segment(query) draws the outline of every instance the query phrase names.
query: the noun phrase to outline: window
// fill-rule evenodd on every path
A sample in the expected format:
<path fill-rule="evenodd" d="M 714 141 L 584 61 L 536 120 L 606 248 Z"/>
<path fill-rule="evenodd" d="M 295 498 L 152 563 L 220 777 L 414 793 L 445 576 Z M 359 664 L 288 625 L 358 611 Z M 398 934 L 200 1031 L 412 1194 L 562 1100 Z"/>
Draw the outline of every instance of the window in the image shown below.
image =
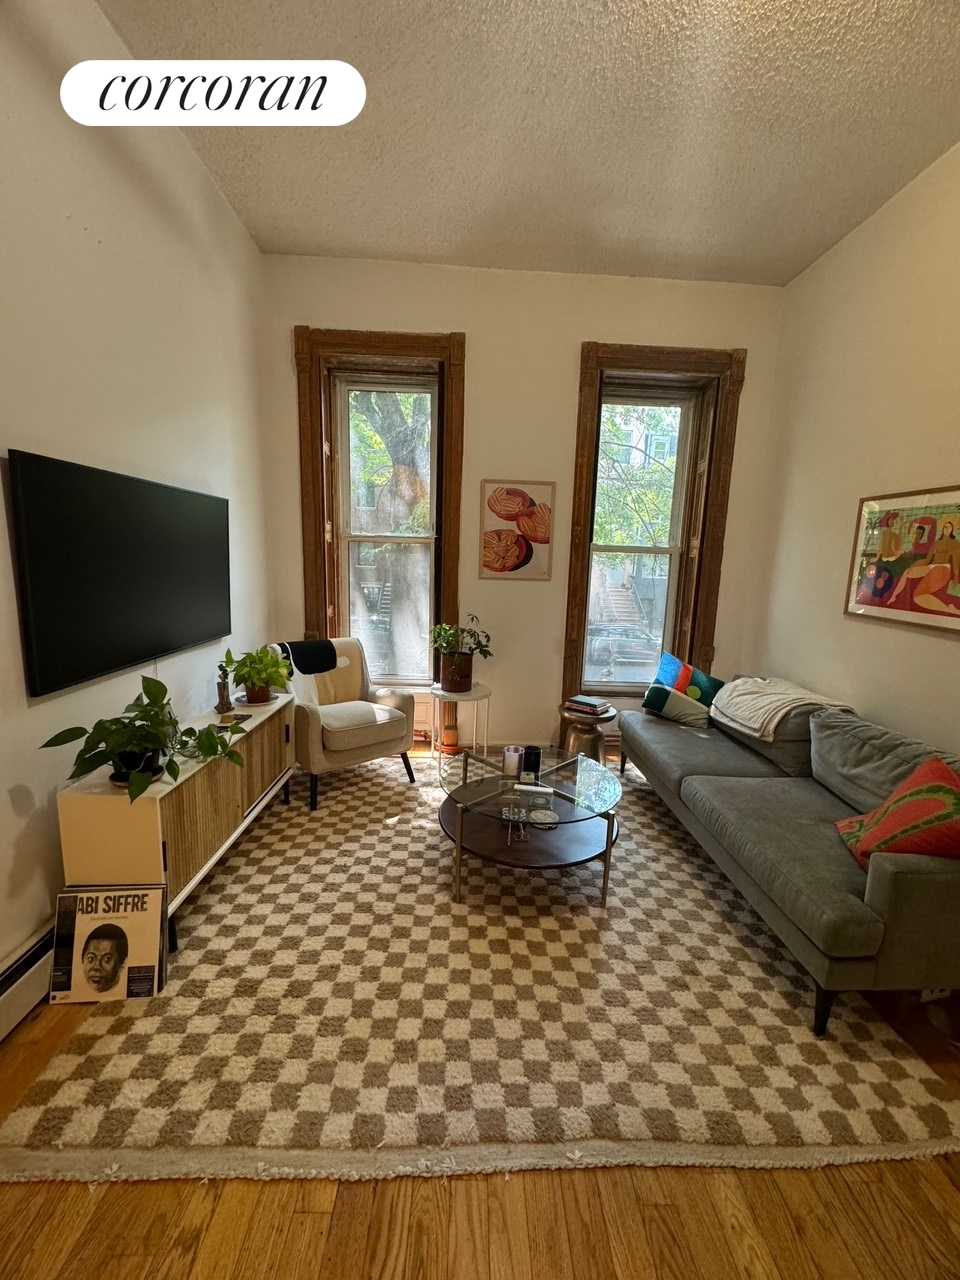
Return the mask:
<path fill-rule="evenodd" d="M 662 401 L 651 395 L 619 393 L 602 396 L 595 482 L 596 488 L 590 558 L 587 617 L 582 684 L 648 684 L 656 671 L 666 635 L 671 634 L 681 551 L 685 456 L 667 458 L 668 433 L 674 432 L 688 443 L 692 397 L 678 395 Z M 646 447 L 632 451 L 624 462 L 622 440 L 630 435 L 643 440 Z"/>
<path fill-rule="evenodd" d="M 354 635 L 362 640 L 372 675 L 394 683 L 429 684 L 434 678 L 434 657 L 428 639 L 433 622 L 458 616 L 459 507 L 461 478 L 464 335 L 390 334 L 298 328 L 294 331 L 299 390 L 305 637 Z"/>
<path fill-rule="evenodd" d="M 340 618 L 348 621 L 344 632 L 362 640 L 371 673 L 397 681 L 430 682 L 433 666 L 429 635 L 434 622 L 433 569 L 435 554 L 435 499 L 437 378 L 395 377 L 381 380 L 341 374 L 334 377 L 334 412 L 339 463 L 339 541 Z"/>
<path fill-rule="evenodd" d="M 652 348 L 586 343 L 582 347 L 579 421 L 563 682 L 563 697 L 581 689 L 629 696 L 642 694 L 655 673 L 662 650 L 667 649 L 709 672 L 713 656 L 713 636 L 737 408 L 746 352 Z M 637 441 L 627 458 L 626 443 Z"/>

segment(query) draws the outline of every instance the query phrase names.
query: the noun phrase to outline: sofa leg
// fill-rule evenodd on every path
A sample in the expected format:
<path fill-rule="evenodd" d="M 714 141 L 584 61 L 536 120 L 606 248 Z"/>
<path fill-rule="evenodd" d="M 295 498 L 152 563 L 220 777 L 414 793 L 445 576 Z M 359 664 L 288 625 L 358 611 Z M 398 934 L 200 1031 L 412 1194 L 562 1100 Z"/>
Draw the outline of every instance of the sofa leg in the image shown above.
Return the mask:
<path fill-rule="evenodd" d="M 627 756 L 625 753 L 621 753 L 620 760 L 620 771 L 621 776 L 624 775 L 627 762 Z"/>
<path fill-rule="evenodd" d="M 401 758 L 404 764 L 408 778 L 411 783 L 415 783 L 416 779 L 407 753 L 402 751 Z"/>
<path fill-rule="evenodd" d="M 825 990 L 817 983 L 815 983 L 815 1004 L 813 1029 L 816 1036 L 821 1038 L 825 1035 L 830 1015 L 837 992 Z"/>
<path fill-rule="evenodd" d="M 318 774 L 310 774 L 310 810 L 315 811 L 318 806 Z"/>
<path fill-rule="evenodd" d="M 282 795 L 282 800 L 285 805 L 289 805 L 290 801 L 290 788 L 289 779 L 283 784 Z"/>

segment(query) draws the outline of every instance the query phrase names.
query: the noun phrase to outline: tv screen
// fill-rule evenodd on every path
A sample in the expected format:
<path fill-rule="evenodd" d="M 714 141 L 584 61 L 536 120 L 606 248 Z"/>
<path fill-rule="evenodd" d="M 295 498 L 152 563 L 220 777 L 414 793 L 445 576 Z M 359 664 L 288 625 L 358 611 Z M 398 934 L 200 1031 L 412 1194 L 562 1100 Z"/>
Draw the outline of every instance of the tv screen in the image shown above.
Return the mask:
<path fill-rule="evenodd" d="M 12 511 L 28 689 L 31 696 L 39 696 L 229 634 L 231 629 L 228 526 L 228 503 L 226 499 L 12 449 L 9 458 Z"/>

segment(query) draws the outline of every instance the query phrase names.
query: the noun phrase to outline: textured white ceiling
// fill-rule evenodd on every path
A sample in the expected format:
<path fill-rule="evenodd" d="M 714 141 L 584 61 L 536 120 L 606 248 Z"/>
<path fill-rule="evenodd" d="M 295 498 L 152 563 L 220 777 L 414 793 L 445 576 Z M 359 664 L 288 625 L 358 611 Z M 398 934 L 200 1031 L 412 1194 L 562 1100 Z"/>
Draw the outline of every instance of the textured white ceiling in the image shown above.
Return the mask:
<path fill-rule="evenodd" d="M 260 247 L 269 252 L 380 258 L 497 267 L 783 284 L 791 279 L 960 138 L 960 2 L 945 0 L 463 0 L 98 0 L 135 57 L 338 58 L 355 65 L 367 83 L 366 107 L 354 122 L 338 128 L 186 129 L 186 135 Z"/>

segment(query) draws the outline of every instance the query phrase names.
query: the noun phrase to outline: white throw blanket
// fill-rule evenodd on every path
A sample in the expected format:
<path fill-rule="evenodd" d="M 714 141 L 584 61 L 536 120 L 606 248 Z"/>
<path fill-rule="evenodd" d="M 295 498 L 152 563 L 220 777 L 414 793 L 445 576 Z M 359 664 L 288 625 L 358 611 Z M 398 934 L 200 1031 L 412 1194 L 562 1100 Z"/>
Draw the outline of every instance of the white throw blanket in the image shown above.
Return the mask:
<path fill-rule="evenodd" d="M 710 708 L 710 715 L 720 723 L 765 742 L 773 742 L 777 726 L 790 710 L 803 705 L 814 704 L 852 710 L 848 704 L 803 688 L 783 678 L 742 677 L 725 684 L 716 695 Z"/>

